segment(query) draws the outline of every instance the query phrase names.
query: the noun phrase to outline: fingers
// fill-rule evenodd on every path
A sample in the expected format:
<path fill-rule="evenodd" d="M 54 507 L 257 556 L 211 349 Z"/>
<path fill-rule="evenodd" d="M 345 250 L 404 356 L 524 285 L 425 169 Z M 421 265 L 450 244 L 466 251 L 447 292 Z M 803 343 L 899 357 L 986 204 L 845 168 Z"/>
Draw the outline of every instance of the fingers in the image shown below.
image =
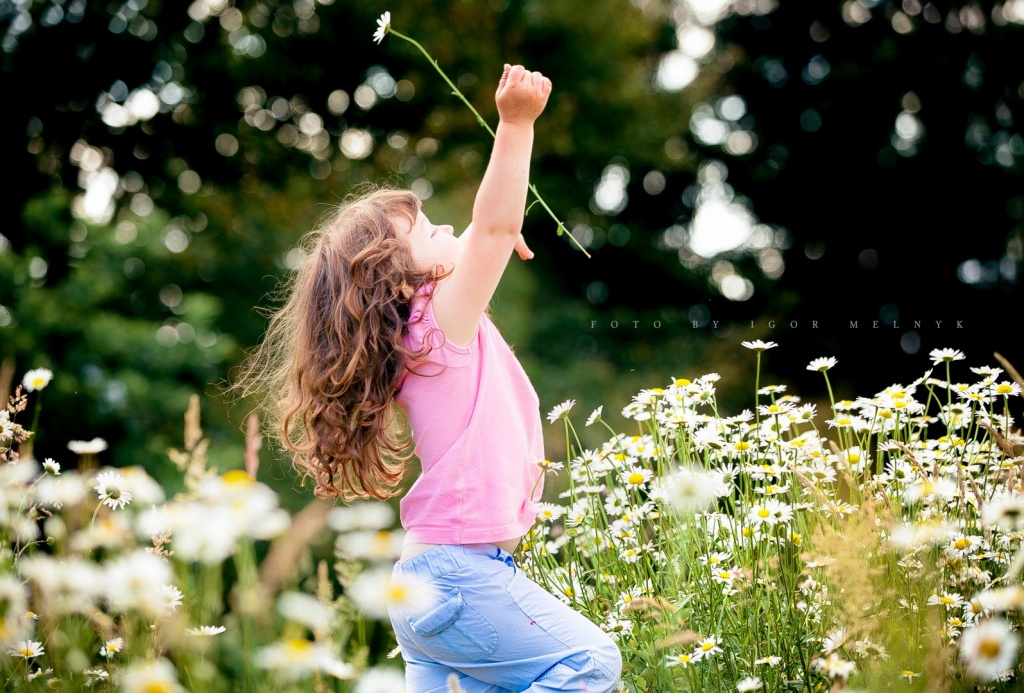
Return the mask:
<path fill-rule="evenodd" d="M 525 79 L 527 72 L 522 65 L 515 65 L 510 68 L 507 82 L 510 84 L 517 84 L 521 82 Z"/>
<path fill-rule="evenodd" d="M 527 245 L 523 235 L 520 233 L 514 249 L 518 254 L 521 260 L 528 260 L 534 258 L 534 253 Z"/>
<path fill-rule="evenodd" d="M 505 64 L 502 75 L 499 82 L 499 90 L 503 88 L 506 85 L 509 74 L 511 67 L 509 64 Z"/>

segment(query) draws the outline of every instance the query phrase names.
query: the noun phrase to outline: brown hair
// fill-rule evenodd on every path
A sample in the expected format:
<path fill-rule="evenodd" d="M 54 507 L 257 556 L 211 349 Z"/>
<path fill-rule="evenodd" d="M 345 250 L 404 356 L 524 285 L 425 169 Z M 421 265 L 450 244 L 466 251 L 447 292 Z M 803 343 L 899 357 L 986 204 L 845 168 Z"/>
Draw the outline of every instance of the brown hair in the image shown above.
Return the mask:
<path fill-rule="evenodd" d="M 430 347 L 414 352 L 406 349 L 401 338 L 408 319 L 410 299 L 403 294 L 403 286 L 415 292 L 437 277 L 430 271 L 415 270 L 408 245 L 396 235 L 392 220 L 403 215 L 414 223 L 420 208 L 419 199 L 410 191 L 378 187 L 346 199 L 323 225 L 307 234 L 300 245 L 307 257 L 284 286 L 285 304 L 271 314 L 264 341 L 245 359 L 239 380 L 229 388 L 244 397 L 257 396 L 269 431 L 292 456 L 293 465 L 303 478 L 313 477 L 317 497 L 340 497 L 345 501 L 369 496 L 383 500 L 397 494 L 405 463 L 413 454 L 394 403 L 406 357 L 421 361 Z"/>

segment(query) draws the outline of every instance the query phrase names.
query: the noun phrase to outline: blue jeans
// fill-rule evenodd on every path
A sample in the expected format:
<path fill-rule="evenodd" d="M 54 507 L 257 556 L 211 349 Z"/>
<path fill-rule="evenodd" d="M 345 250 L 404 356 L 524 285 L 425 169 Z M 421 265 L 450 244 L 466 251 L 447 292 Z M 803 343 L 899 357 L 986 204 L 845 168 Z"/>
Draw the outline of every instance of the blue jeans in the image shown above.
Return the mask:
<path fill-rule="evenodd" d="M 438 546 L 394 566 L 394 574 L 414 575 L 431 583 L 438 593 L 433 605 L 415 613 L 389 613 L 406 665 L 406 693 L 448 693 L 447 677 L 454 672 L 466 693 L 585 691 L 589 693 L 609 693 L 620 690 L 622 657 L 615 642 L 597 626 L 525 576 L 507 552 L 489 544 Z"/>

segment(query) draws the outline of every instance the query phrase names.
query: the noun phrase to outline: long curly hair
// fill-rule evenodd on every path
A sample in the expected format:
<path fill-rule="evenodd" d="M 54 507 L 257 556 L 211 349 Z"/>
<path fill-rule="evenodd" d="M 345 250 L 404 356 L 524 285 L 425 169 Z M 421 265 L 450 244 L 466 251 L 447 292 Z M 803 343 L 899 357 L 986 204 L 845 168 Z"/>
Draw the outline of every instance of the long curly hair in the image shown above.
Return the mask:
<path fill-rule="evenodd" d="M 271 314 L 264 341 L 243 362 L 239 379 L 229 388 L 244 397 L 256 397 L 269 433 L 292 455 L 292 462 L 303 481 L 312 477 L 316 497 L 349 500 L 362 497 L 388 498 L 398 493 L 405 462 L 414 454 L 394 400 L 407 358 L 420 362 L 430 349 L 428 345 L 413 353 L 403 345 L 402 335 L 410 314 L 410 294 L 440 277 L 432 271 L 415 270 L 408 245 L 397 236 L 393 221 L 403 216 L 415 223 L 421 204 L 413 192 L 379 186 L 347 198 L 323 224 L 306 235 L 300 245 L 306 258 L 284 286 L 285 304 Z"/>

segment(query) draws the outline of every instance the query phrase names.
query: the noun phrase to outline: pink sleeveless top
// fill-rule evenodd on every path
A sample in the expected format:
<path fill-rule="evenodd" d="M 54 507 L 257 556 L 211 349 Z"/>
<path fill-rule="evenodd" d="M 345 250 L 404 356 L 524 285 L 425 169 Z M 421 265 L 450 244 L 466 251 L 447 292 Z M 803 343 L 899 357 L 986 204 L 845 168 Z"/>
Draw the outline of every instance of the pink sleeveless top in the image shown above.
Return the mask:
<path fill-rule="evenodd" d="M 429 329 L 438 328 L 430 337 L 431 352 L 421 364 L 408 363 L 396 401 L 408 416 L 422 472 L 400 503 L 400 517 L 409 542 L 444 544 L 485 543 L 517 538 L 525 534 L 534 522 L 543 482 L 539 463 L 544 457 L 539 399 L 525 371 L 491 320 L 485 314 L 480 317 L 472 343 L 463 347 L 445 340 L 437 325 L 430 297 L 434 284 L 430 282 L 413 297 L 404 342 L 409 349 L 419 349 L 425 342 Z"/>

